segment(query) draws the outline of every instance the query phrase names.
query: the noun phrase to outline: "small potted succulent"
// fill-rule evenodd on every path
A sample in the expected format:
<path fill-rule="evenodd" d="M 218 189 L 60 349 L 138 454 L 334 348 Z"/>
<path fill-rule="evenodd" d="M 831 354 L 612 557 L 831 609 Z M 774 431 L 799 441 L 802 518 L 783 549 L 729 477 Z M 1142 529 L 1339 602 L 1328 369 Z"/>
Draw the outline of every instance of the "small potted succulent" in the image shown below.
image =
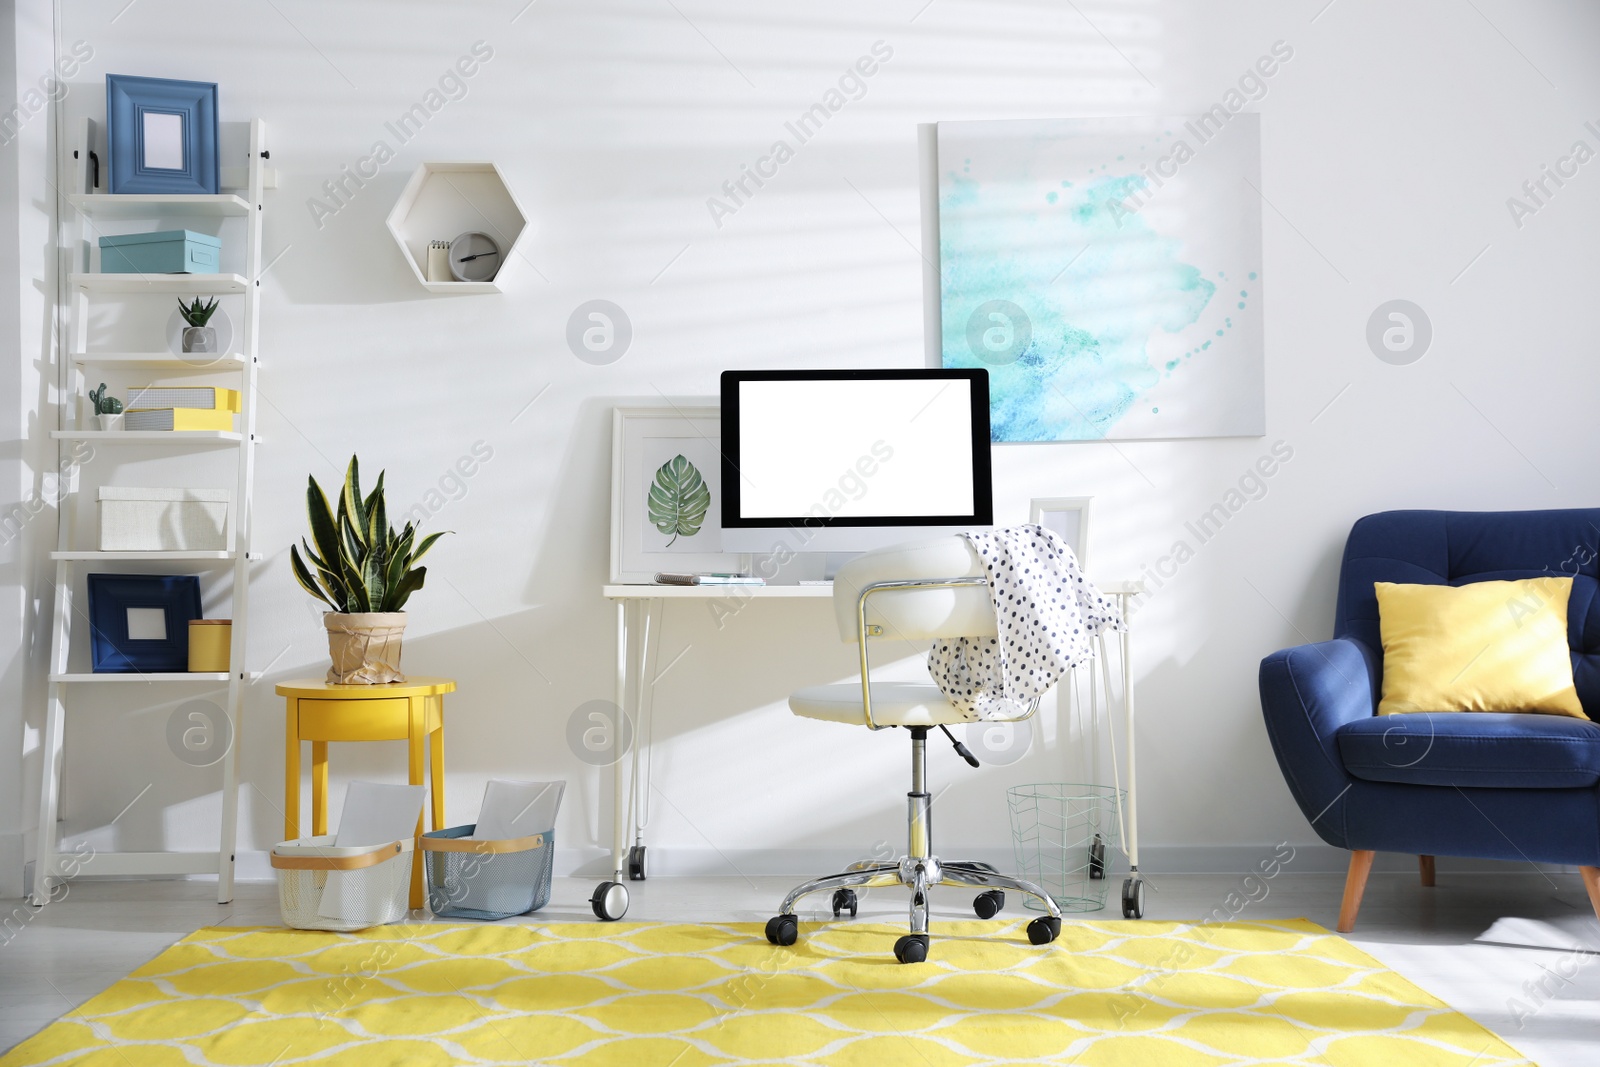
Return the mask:
<path fill-rule="evenodd" d="M 100 430 L 120 430 L 124 419 L 122 402 L 114 396 L 109 395 L 107 385 L 102 382 L 96 390 L 92 390 L 87 394 L 94 412 L 97 417 Z"/>
<path fill-rule="evenodd" d="M 208 324 L 220 304 L 215 298 L 203 303 L 201 296 L 196 296 L 190 305 L 179 299 L 180 314 L 187 325 L 182 334 L 182 351 L 184 353 L 217 353 L 217 330 Z"/>
<path fill-rule="evenodd" d="M 291 563 L 297 582 L 331 609 L 323 614 L 332 664 L 326 680 L 339 684 L 377 684 L 405 681 L 400 669 L 401 643 L 407 617 L 402 609 L 410 595 L 423 587 L 427 568 L 415 565 L 444 533 L 436 532 L 419 539 L 414 524 L 408 521 L 399 532 L 389 524 L 382 471 L 370 496 L 361 493 L 357 458 L 352 456 L 336 511 L 313 476 L 308 479 L 307 505 L 311 539 L 291 548 Z"/>

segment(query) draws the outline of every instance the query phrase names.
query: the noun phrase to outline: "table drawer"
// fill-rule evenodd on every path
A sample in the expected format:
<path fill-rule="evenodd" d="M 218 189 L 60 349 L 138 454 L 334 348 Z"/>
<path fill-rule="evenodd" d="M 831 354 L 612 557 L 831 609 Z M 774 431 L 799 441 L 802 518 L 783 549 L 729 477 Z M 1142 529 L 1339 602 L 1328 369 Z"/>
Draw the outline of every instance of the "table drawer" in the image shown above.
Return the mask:
<path fill-rule="evenodd" d="M 405 740 L 408 736 L 409 700 L 405 698 L 347 699 L 329 700 L 302 698 L 298 700 L 299 735 L 302 740 L 341 741 Z"/>

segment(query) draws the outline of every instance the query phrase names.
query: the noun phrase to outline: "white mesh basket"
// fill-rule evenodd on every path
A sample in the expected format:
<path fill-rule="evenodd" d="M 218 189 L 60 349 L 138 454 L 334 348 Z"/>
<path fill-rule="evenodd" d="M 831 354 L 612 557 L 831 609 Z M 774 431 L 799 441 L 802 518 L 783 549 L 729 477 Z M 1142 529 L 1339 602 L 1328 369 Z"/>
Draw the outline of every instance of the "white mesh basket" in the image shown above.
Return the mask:
<path fill-rule="evenodd" d="M 408 912 L 414 844 L 411 838 L 378 846 L 337 847 L 331 834 L 278 843 L 271 852 L 271 866 L 277 871 L 281 916 L 286 925 L 299 929 L 350 931 L 400 921 Z M 329 915 L 322 914 L 324 901 L 331 890 L 337 900 L 329 899 Z"/>

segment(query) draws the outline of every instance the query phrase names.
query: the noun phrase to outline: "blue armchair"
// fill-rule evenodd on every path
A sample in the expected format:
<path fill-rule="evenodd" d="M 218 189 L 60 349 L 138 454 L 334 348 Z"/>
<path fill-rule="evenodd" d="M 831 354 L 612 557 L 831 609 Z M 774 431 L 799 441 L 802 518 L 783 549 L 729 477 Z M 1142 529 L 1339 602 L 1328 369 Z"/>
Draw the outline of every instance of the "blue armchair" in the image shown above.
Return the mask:
<path fill-rule="evenodd" d="M 1259 685 L 1268 735 L 1292 795 L 1322 840 L 1352 852 L 1337 930 L 1351 931 L 1376 850 L 1418 854 L 1423 886 L 1434 885 L 1434 855 L 1578 865 L 1595 912 L 1600 916 L 1600 723 L 1546 714 L 1440 712 L 1377 717 L 1383 665 L 1375 582 L 1460 585 L 1480 581 L 1568 575 L 1574 579 L 1569 604 L 1569 636 L 1576 688 L 1589 719 L 1600 719 L 1600 509 L 1488 513 L 1397 510 L 1368 516 L 1356 522 L 1345 544 L 1332 639 L 1279 651 L 1262 660 Z"/>

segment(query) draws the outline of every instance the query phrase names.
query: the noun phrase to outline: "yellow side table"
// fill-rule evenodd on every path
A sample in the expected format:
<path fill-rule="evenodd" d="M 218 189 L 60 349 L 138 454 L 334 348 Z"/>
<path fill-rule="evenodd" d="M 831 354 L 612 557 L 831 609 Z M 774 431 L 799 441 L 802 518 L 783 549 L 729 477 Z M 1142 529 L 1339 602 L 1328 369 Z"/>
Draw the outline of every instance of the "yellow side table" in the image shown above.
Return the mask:
<path fill-rule="evenodd" d="M 276 692 L 286 698 L 286 776 L 284 834 L 286 841 L 300 837 L 300 791 L 301 741 L 312 742 L 312 835 L 327 834 L 328 741 L 408 741 L 408 782 L 414 785 L 430 785 L 432 829 L 442 829 L 444 817 L 443 697 L 456 689 L 453 679 L 415 676 L 402 683 L 371 685 L 337 685 L 321 679 L 296 679 L 276 685 Z M 424 821 L 420 812 L 417 827 L 417 857 L 413 863 L 411 908 L 423 906 L 423 875 L 420 847 Z M 427 745 L 431 782 L 424 782 L 424 741 Z"/>

